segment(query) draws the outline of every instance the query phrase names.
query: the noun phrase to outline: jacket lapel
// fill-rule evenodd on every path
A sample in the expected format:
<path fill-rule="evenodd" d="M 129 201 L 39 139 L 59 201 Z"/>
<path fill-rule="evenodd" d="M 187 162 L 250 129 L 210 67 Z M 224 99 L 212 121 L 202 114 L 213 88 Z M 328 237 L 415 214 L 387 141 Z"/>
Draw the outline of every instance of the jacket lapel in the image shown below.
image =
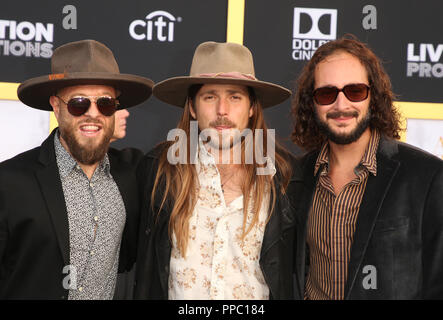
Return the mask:
<path fill-rule="evenodd" d="M 290 209 L 290 205 L 287 196 L 279 196 L 275 203 L 274 211 L 271 216 L 266 226 L 264 233 L 262 244 L 261 252 L 260 256 L 263 257 L 266 253 L 275 243 L 279 241 L 284 231 L 294 226 L 295 222 L 295 218 L 292 213 Z M 276 187 L 276 194 L 279 195 L 280 191 Z"/>
<path fill-rule="evenodd" d="M 154 216 L 152 219 L 153 226 L 156 224 L 155 228 L 150 229 L 156 229 L 155 240 L 156 245 L 155 248 L 158 259 L 157 263 L 160 280 L 161 285 L 166 298 L 168 294 L 168 286 L 169 268 L 172 246 L 169 237 L 168 229 L 171 209 L 169 207 L 167 203 L 164 204 L 162 209 L 159 211 L 161 204 L 160 194 L 158 192 L 154 200 L 154 212 L 152 212 Z M 163 190 L 160 187 L 159 190 Z"/>
<path fill-rule="evenodd" d="M 378 216 L 385 197 L 389 189 L 394 176 L 397 171 L 399 166 L 399 162 L 391 159 L 391 156 L 397 152 L 397 145 L 392 141 L 381 138 L 380 143 L 379 150 L 377 154 L 377 176 L 369 175 L 366 187 L 360 207 L 357 219 L 353 243 L 351 249 L 351 255 L 348 270 L 348 279 L 345 286 L 344 298 L 348 299 L 357 278 L 357 273 L 360 268 L 363 259 Z"/>
<path fill-rule="evenodd" d="M 303 299 L 304 295 L 306 264 L 306 251 L 307 241 L 306 237 L 307 233 L 307 222 L 314 194 L 316 182 L 318 175 L 314 177 L 314 167 L 318 154 L 319 153 L 312 153 L 306 156 L 306 160 L 302 166 L 303 177 L 302 179 L 301 188 L 297 188 L 297 190 L 300 194 L 295 196 L 299 201 L 299 209 L 296 216 L 298 220 L 297 222 L 298 228 L 297 226 L 296 261 L 296 270 L 298 274 L 299 288 L 300 298 Z"/>
<path fill-rule="evenodd" d="M 43 143 L 40 151 L 39 160 L 43 166 L 43 168 L 35 173 L 41 189 L 58 241 L 65 265 L 69 265 L 69 227 L 66 206 L 61 182 L 55 156 L 54 141 L 54 135 L 56 131 L 55 129 L 48 138 Z"/>

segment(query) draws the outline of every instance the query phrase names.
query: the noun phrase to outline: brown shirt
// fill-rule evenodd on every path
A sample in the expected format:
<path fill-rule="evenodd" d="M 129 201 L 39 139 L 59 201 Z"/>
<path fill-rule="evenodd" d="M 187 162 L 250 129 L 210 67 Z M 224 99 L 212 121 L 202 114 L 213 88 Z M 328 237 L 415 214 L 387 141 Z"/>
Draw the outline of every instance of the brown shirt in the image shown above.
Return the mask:
<path fill-rule="evenodd" d="M 308 219 L 307 232 L 307 243 L 310 254 L 310 263 L 305 292 L 305 299 L 344 299 L 344 289 L 347 279 L 351 248 L 353 241 L 357 217 L 369 174 L 376 176 L 377 171 L 376 164 L 376 152 L 380 138 L 378 131 L 373 131 L 368 145 L 360 163 L 354 170 L 357 177 L 347 184 L 337 196 L 328 175 L 329 151 L 329 143 L 324 144 L 316 161 L 314 175 L 320 170 L 320 173 Z"/>

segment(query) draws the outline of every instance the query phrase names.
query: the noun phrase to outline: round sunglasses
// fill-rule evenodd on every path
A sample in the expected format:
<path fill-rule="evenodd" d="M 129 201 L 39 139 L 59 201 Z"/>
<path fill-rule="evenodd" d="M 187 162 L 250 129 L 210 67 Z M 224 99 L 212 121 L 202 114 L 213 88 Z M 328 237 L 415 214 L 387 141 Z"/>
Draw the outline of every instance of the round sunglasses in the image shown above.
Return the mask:
<path fill-rule="evenodd" d="M 57 96 L 61 101 L 67 105 L 67 108 L 70 114 L 77 117 L 82 115 L 87 112 L 87 111 L 91 105 L 91 101 L 95 102 L 99 111 L 105 116 L 112 116 L 116 111 L 120 104 L 119 105 L 118 99 L 106 96 L 83 96 L 75 97 L 71 98 L 67 103 L 61 97 Z"/>
<path fill-rule="evenodd" d="M 361 83 L 356 84 L 351 84 L 347 85 L 340 89 L 334 86 L 328 86 L 315 89 L 313 93 L 313 97 L 315 102 L 319 105 L 327 105 L 331 104 L 335 102 L 339 93 L 339 92 L 343 92 L 347 99 L 353 102 L 360 102 L 367 99 L 370 87 L 368 85 Z"/>

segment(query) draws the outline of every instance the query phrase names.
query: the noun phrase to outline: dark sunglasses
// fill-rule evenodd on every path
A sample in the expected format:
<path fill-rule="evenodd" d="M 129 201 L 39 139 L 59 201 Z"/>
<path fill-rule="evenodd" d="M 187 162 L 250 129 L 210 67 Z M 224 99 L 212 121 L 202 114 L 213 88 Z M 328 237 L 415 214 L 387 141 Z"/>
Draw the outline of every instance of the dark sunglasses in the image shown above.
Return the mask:
<path fill-rule="evenodd" d="M 313 93 L 313 97 L 315 102 L 319 105 L 327 105 L 331 104 L 335 102 L 339 93 L 339 92 L 343 92 L 347 99 L 353 102 L 360 102 L 367 99 L 370 87 L 368 85 L 361 83 L 357 84 L 351 84 L 347 85 L 340 89 L 334 86 L 328 86 L 315 89 Z"/>
<path fill-rule="evenodd" d="M 58 96 L 57 97 L 67 105 L 67 108 L 70 114 L 77 117 L 82 115 L 87 112 L 87 111 L 91 105 L 91 99 L 94 98 L 98 109 L 104 116 L 112 116 L 116 111 L 119 105 L 119 101 L 115 98 L 104 96 L 92 97 L 94 96 L 86 97 L 76 97 L 72 98 L 67 102 Z"/>

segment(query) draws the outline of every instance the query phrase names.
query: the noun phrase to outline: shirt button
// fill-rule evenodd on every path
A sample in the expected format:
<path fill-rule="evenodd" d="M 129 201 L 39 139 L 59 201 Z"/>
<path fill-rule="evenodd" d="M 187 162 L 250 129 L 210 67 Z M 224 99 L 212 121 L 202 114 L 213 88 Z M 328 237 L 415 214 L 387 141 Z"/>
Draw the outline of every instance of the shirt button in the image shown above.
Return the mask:
<path fill-rule="evenodd" d="M 95 186 L 94 185 L 91 181 L 90 186 L 91 187 Z"/>
<path fill-rule="evenodd" d="M 79 287 L 78 290 L 78 291 L 82 292 L 83 291 L 83 287 Z"/>
<path fill-rule="evenodd" d="M 94 218 L 94 221 L 98 221 L 98 216 L 94 216 L 93 220 Z"/>
<path fill-rule="evenodd" d="M 91 257 L 92 256 L 96 253 L 92 250 L 90 252 Z"/>

